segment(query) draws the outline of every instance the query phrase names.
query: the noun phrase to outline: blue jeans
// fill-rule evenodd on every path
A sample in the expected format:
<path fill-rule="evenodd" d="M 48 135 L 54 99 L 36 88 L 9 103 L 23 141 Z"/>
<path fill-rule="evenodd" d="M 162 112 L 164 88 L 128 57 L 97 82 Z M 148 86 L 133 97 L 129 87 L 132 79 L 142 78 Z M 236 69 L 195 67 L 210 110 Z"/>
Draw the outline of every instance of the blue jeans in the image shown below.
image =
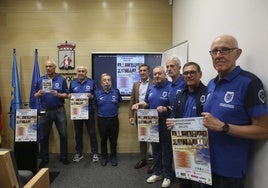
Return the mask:
<path fill-rule="evenodd" d="M 98 152 L 98 145 L 95 128 L 95 121 L 94 114 L 90 113 L 89 115 L 89 119 L 87 120 L 74 120 L 75 137 L 76 143 L 76 151 L 78 154 L 82 154 L 83 152 L 83 124 L 85 123 L 90 140 L 91 150 L 91 151 L 93 154 L 97 154 Z"/>
<path fill-rule="evenodd" d="M 152 143 L 153 156 L 154 166 L 154 173 L 155 175 L 159 175 L 163 173 L 164 178 L 172 179 L 174 176 L 172 168 L 173 160 L 173 155 L 172 148 L 170 131 L 168 129 L 167 131 L 166 122 L 165 124 L 166 119 L 164 118 L 160 118 L 159 121 L 159 143 Z"/>
<path fill-rule="evenodd" d="M 238 178 L 224 177 L 213 173 L 212 175 L 212 179 L 213 185 L 211 186 L 204 184 L 202 184 L 201 188 L 244 188 L 244 178 Z"/>
<path fill-rule="evenodd" d="M 42 160 L 50 161 L 49 160 L 49 136 L 52 128 L 53 122 L 55 123 L 58 133 L 60 137 L 60 158 L 67 157 L 68 153 L 67 142 L 67 125 L 65 107 L 61 107 L 59 108 L 47 110 L 47 114 L 40 116 L 39 122 L 40 124 L 41 137 L 40 142 L 40 155 Z"/>

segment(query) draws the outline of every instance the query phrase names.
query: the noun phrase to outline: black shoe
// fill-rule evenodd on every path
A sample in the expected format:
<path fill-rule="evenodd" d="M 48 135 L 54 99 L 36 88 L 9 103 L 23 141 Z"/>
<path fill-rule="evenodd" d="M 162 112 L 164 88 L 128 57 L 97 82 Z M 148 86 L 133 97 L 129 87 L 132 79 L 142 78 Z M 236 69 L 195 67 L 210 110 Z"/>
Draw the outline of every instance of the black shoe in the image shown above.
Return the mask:
<path fill-rule="evenodd" d="M 147 165 L 147 164 L 146 160 L 141 160 L 135 164 L 134 168 L 137 169 L 141 168 L 146 165 Z"/>
<path fill-rule="evenodd" d="M 147 173 L 148 174 L 152 174 L 154 171 L 154 164 L 153 164 L 148 168 Z"/>
<path fill-rule="evenodd" d="M 101 164 L 102 166 L 106 166 L 108 162 L 107 158 L 105 157 L 104 156 L 101 160 Z"/>
<path fill-rule="evenodd" d="M 112 166 L 117 166 L 118 164 L 117 159 L 116 158 L 112 158 L 111 160 Z"/>
<path fill-rule="evenodd" d="M 39 165 L 39 169 L 40 169 L 44 167 L 48 164 L 49 161 L 47 160 L 42 160 Z"/>
<path fill-rule="evenodd" d="M 59 160 L 65 165 L 68 165 L 70 163 L 67 157 L 64 157 Z"/>

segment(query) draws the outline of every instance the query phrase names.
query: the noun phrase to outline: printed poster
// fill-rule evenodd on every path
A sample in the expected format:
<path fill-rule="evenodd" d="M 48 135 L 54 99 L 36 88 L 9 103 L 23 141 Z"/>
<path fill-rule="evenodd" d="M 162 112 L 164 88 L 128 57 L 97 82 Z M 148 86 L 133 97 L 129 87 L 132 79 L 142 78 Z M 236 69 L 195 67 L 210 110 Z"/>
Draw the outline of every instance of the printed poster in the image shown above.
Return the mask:
<path fill-rule="evenodd" d="M 203 126 L 203 117 L 197 117 L 195 118 L 183 118 L 171 119 L 174 123 L 174 127 L 171 131 L 172 144 L 173 150 L 173 154 L 175 169 L 176 177 L 181 178 L 187 179 L 210 185 L 212 185 L 211 167 L 210 160 L 209 144 L 208 139 L 208 135 L 207 128 Z"/>
<path fill-rule="evenodd" d="M 116 66 L 117 64 L 117 86 L 119 89 L 121 94 L 124 95 L 130 95 L 132 91 L 132 89 L 134 82 L 140 80 L 139 71 L 139 65 L 144 63 L 145 62 L 144 57 L 144 55 L 131 55 L 127 56 L 123 55 L 117 55 L 116 62 L 117 60 Z"/>
<path fill-rule="evenodd" d="M 156 109 L 140 109 L 137 111 L 138 125 L 138 141 L 151 142 L 159 142 L 159 132 L 158 117 L 158 113 Z"/>
<path fill-rule="evenodd" d="M 43 79 L 42 82 L 42 88 L 45 92 L 49 93 L 47 92 L 51 92 L 52 88 L 53 90 L 52 79 Z"/>
<path fill-rule="evenodd" d="M 33 142 L 37 141 L 37 109 L 17 109 L 16 112 L 16 120 L 15 138 L 15 142 Z"/>
<path fill-rule="evenodd" d="M 89 107 L 87 93 L 72 93 L 70 101 L 70 106 L 71 120 L 79 120 L 88 119 L 89 117 L 88 112 L 89 114 Z"/>

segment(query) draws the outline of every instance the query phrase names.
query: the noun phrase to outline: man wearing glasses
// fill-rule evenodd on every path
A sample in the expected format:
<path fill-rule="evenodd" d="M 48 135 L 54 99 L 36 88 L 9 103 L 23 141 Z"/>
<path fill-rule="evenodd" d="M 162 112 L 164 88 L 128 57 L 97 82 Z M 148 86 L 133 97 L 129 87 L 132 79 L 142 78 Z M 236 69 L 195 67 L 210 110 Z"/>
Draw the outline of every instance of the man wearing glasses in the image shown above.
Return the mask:
<path fill-rule="evenodd" d="M 201 81 L 202 74 L 200 66 L 197 63 L 193 62 L 187 62 L 183 67 L 183 74 L 186 85 L 185 88 L 184 88 L 177 93 L 176 97 L 171 114 L 171 118 L 179 118 L 196 117 L 200 116 L 203 111 L 203 107 L 206 100 L 206 95 L 207 89 L 206 87 Z M 179 179 L 179 183 L 181 188 L 198 188 L 200 187 L 200 183 L 189 180 L 183 179 Z M 166 122 L 168 130 L 172 129 L 174 125 L 168 118 Z"/>
<path fill-rule="evenodd" d="M 268 123 L 267 108 L 265 100 L 265 94 L 262 82 L 257 76 L 249 72 L 245 71 L 239 66 L 236 65 L 236 61 L 240 56 L 242 51 L 238 46 L 238 42 L 233 36 L 227 35 L 221 35 L 212 42 L 210 54 L 211 55 L 214 67 L 219 74 L 209 82 L 207 100 L 204 106 L 203 119 L 204 126 L 208 128 L 211 157 L 212 176 L 213 188 L 226 187 L 239 188 L 243 188 L 244 184 L 243 180 L 246 173 L 250 146 L 253 139 L 264 139 L 268 137 Z M 206 187 L 211 186 L 202 185 Z"/>

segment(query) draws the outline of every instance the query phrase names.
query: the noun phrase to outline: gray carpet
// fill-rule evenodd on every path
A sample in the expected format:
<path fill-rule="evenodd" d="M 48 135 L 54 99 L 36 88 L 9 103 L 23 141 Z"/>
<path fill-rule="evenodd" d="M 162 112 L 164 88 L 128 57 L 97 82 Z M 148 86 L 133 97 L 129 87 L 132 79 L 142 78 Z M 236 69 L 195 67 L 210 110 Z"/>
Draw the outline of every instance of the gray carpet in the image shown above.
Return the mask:
<path fill-rule="evenodd" d="M 106 167 L 101 167 L 100 162 L 96 163 L 92 163 L 91 159 L 89 154 L 85 154 L 83 159 L 78 163 L 73 163 L 72 161 L 69 165 L 65 165 L 59 162 L 58 155 L 52 154 L 50 157 L 50 161 L 47 166 L 51 172 L 60 172 L 55 178 L 51 184 L 51 188 L 107 188 L 157 188 L 161 187 L 162 181 L 159 181 L 153 184 L 147 184 L 146 179 L 151 175 L 147 173 L 147 169 L 150 164 L 138 170 L 133 168 L 134 164 L 139 160 L 139 154 L 118 154 L 118 166 L 116 167 L 111 166 L 111 163 L 108 163 Z M 178 180 L 174 179 L 170 187 L 173 188 L 178 188 Z M 70 155 L 69 159 L 72 160 L 72 155 Z"/>

